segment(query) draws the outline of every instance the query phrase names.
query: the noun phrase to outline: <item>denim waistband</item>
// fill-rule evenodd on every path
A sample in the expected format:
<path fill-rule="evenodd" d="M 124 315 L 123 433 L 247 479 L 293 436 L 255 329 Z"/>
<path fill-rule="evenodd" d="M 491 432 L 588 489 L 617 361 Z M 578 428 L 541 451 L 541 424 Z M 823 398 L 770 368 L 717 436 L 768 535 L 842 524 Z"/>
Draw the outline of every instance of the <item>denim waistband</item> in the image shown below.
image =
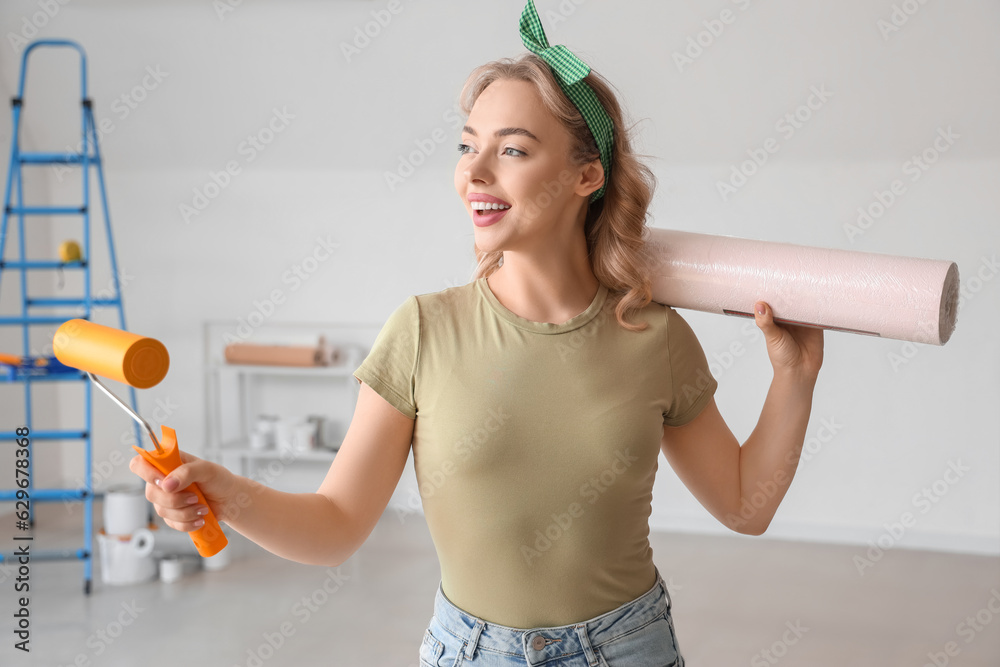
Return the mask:
<path fill-rule="evenodd" d="M 440 581 L 434 601 L 434 615 L 441 626 L 455 636 L 466 640 L 465 657 L 472 660 L 476 648 L 481 647 L 503 653 L 519 647 L 530 664 L 539 664 L 553 658 L 564 657 L 583 652 L 591 665 L 599 664 L 593 648 L 631 632 L 661 616 L 671 605 L 669 591 L 658 570 L 654 566 L 657 581 L 647 592 L 615 609 L 587 620 L 562 626 L 519 629 L 489 622 L 470 614 L 453 604 L 445 595 Z"/>

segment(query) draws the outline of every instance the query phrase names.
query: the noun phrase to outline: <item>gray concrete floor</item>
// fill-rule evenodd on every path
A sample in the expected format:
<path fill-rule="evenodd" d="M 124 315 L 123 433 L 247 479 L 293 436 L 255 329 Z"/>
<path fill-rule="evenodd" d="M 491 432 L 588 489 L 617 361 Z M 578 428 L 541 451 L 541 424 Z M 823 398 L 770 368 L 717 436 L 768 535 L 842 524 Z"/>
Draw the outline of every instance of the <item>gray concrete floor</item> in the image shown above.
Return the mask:
<path fill-rule="evenodd" d="M 231 540 L 232 563 L 221 571 L 196 570 L 175 583 L 153 582 L 128 586 L 104 585 L 95 561 L 93 593 L 83 596 L 81 561 L 41 561 L 30 564 L 31 653 L 13 650 L 14 579 L 0 572 L 0 665 L 5 667 L 83 665 L 119 666 L 204 665 L 219 667 L 345 665 L 416 666 L 418 646 L 430 616 L 440 572 L 427 527 L 419 513 L 401 515 L 389 509 L 363 547 L 337 571 L 282 560 L 236 534 Z M 866 548 L 778 541 L 760 537 L 652 533 L 654 560 L 669 585 L 678 640 L 690 667 L 739 665 L 838 666 L 846 665 L 995 667 L 1000 664 L 1000 559 L 892 548 L 861 576 L 852 559 Z M 37 505 L 34 548 L 74 545 L 82 533 L 79 513 L 60 504 Z M 186 536 L 163 526 L 157 533 L 157 553 L 194 552 Z M 13 535 L 13 517 L 0 514 L 0 526 L 10 526 Z M 800 637 L 786 633 L 790 624 L 800 626 Z M 1 550 L 9 552 L 11 541 L 6 537 Z"/>

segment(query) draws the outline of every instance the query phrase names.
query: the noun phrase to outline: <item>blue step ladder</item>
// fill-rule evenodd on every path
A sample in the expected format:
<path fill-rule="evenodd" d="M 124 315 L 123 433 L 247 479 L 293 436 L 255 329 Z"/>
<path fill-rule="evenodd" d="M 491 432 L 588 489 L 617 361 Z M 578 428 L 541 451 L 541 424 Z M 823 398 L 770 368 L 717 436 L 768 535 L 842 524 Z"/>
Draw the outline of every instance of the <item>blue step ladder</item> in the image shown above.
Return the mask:
<path fill-rule="evenodd" d="M 75 318 L 90 320 L 93 307 L 117 307 L 120 329 L 127 330 L 120 288 L 101 159 L 91 101 L 87 95 L 86 53 L 79 44 L 68 39 L 35 40 L 26 47 L 22 55 L 17 96 L 12 99 L 13 120 L 10 164 L 6 182 L 0 244 L 0 281 L 6 272 L 16 270 L 20 276 L 20 316 L 0 316 L 0 325 L 22 327 L 22 355 L 15 357 L 5 350 L 0 365 L 0 398 L 5 390 L 4 383 L 23 383 L 25 414 L 19 423 L 8 424 L 12 411 L 4 409 L 0 429 L 0 442 L 25 449 L 29 463 L 26 469 L 27 486 L 23 489 L 8 473 L 2 483 L 14 482 L 18 488 L 0 490 L 0 501 L 15 503 L 16 526 L 4 527 L 8 532 L 18 527 L 18 545 L 28 544 L 32 561 L 79 559 L 84 561 L 84 593 L 90 595 L 91 589 L 93 556 L 92 419 L 92 385 L 86 373 L 63 365 L 53 356 L 31 356 L 29 331 L 31 325 L 58 325 Z M 79 52 L 82 141 L 78 152 L 29 152 L 20 150 L 19 130 L 22 110 L 26 107 L 24 96 L 28 58 L 31 52 L 42 47 L 69 47 Z M 85 384 L 85 425 L 83 429 L 35 430 L 31 389 L 34 382 L 81 381 Z M 26 219 L 33 216 L 73 216 L 82 218 L 83 255 L 79 260 L 29 259 L 26 255 Z M 83 546 L 77 549 L 36 549 L 30 531 L 34 526 L 34 503 L 54 501 L 84 502 Z M 48 166 L 53 165 L 80 166 L 82 176 L 82 206 L 27 205 L 24 200 L 22 170 L 25 166 Z M 46 457 L 45 441 L 82 441 L 84 449 L 83 487 L 48 489 L 33 487 L 32 472 L 36 464 L 44 465 Z M 90 167 L 96 167 L 113 279 L 113 296 L 106 298 L 91 297 L 90 256 Z M 83 295 L 76 298 L 49 298 L 30 296 L 27 291 L 28 270 L 83 270 Z M 5 260 L 11 217 L 17 220 L 19 255 L 15 261 Z M 82 313 L 33 315 L 30 308 L 82 308 Z M 0 554 L 0 568 L 8 561 L 17 562 L 13 551 Z M 130 387 L 131 406 L 138 412 L 135 388 Z M 143 442 L 138 423 L 133 423 L 137 445 Z"/>

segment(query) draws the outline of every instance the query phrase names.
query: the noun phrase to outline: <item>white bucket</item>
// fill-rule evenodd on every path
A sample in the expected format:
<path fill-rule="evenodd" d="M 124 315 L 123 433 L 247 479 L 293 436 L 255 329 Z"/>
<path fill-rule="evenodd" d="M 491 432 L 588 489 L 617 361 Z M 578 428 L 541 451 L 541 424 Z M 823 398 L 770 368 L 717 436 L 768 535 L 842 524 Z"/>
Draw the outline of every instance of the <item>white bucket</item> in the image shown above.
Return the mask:
<path fill-rule="evenodd" d="M 107 584 L 122 585 L 150 581 L 157 576 L 157 564 L 153 555 L 154 537 L 152 532 L 146 529 L 141 529 L 130 535 L 109 535 L 103 531 L 97 534 L 100 558 L 102 581 Z"/>
<path fill-rule="evenodd" d="M 149 511 L 150 503 L 145 497 L 145 485 L 120 485 L 112 487 L 105 493 L 103 510 L 104 518 L 104 532 L 109 535 L 129 535 L 146 528 L 149 522 Z"/>

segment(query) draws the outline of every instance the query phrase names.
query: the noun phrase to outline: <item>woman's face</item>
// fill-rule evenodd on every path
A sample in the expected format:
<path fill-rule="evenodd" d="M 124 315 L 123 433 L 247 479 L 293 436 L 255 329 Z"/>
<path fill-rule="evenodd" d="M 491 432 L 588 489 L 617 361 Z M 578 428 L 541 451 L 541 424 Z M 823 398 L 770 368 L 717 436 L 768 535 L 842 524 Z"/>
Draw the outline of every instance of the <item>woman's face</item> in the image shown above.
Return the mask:
<path fill-rule="evenodd" d="M 568 132 L 544 106 L 532 83 L 518 80 L 499 80 L 492 83 L 481 93 L 473 107 L 461 136 L 460 153 L 455 172 L 455 187 L 474 223 L 476 245 L 483 251 L 508 250 L 540 238 L 559 227 L 583 219 L 590 194 L 600 186 L 602 175 L 594 165 L 572 165 L 569 160 L 571 138 Z M 487 195 L 490 201 L 511 207 L 505 211 L 490 209 L 485 216 L 473 208 L 478 195 Z"/>

